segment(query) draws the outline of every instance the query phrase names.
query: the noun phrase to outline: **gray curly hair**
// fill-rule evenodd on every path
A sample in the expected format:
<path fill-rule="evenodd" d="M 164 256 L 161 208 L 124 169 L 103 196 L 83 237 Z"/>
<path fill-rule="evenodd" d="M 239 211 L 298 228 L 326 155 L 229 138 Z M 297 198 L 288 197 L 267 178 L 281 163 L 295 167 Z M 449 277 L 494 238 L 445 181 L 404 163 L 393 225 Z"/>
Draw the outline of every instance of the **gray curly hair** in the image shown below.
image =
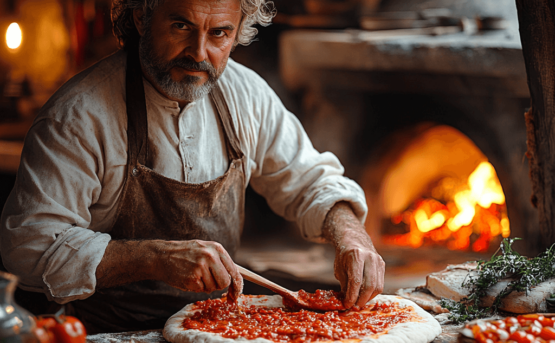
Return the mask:
<path fill-rule="evenodd" d="M 111 16 L 113 27 L 113 31 L 121 46 L 125 48 L 132 42 L 138 42 L 140 37 L 133 20 L 133 9 L 142 9 L 147 17 L 151 16 L 153 10 L 165 0 L 114 0 L 112 8 Z M 235 44 L 248 45 L 253 41 L 258 30 L 253 26 L 257 24 L 264 26 L 270 25 L 273 17 L 275 16 L 276 12 L 273 2 L 265 0 L 240 0 L 242 13 L 242 17 L 236 38 Z"/>

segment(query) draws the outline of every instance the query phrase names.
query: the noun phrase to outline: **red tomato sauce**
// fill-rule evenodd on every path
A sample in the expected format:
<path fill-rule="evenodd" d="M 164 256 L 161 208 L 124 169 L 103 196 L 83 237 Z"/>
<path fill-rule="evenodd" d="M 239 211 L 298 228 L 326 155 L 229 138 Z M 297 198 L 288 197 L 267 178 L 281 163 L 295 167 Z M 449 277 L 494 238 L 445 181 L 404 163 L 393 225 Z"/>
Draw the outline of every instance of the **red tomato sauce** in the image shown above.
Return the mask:
<path fill-rule="evenodd" d="M 342 296 L 340 292 L 329 290 L 318 290 L 314 293 L 309 293 L 303 290 L 298 290 L 299 299 L 303 303 L 308 304 L 307 308 L 311 309 L 323 311 L 338 310 L 345 310 L 342 301 Z M 286 299 L 284 299 L 284 305 L 291 309 L 297 309 L 297 305 L 293 303 Z"/>
<path fill-rule="evenodd" d="M 240 337 L 251 340 L 257 338 L 263 338 L 276 342 L 309 342 L 327 340 L 356 339 L 384 333 L 390 328 L 400 323 L 418 320 L 419 318 L 412 307 L 399 308 L 396 304 L 380 304 L 365 312 L 351 310 L 346 312 L 330 311 L 323 313 L 304 310 L 292 311 L 285 308 L 271 308 L 251 305 L 235 307 L 229 304 L 223 299 L 215 299 L 195 303 L 195 310 L 200 310 L 183 321 L 183 328 L 214 333 L 226 338 L 234 339 Z"/>

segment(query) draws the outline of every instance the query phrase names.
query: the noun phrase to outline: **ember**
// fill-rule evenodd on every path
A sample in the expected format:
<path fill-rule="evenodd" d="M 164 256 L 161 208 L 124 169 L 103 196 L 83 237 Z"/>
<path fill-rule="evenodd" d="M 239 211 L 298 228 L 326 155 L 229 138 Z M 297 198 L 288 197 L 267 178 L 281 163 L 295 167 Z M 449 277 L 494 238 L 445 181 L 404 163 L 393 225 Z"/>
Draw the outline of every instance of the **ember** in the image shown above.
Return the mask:
<path fill-rule="evenodd" d="M 484 252 L 488 250 L 491 241 L 498 236 L 508 237 L 510 235 L 509 222 L 506 212 L 505 199 L 502 188 L 492 165 L 485 161 L 480 163 L 470 175 L 465 185 L 457 185 L 457 181 L 450 178 L 443 178 L 431 191 L 431 197 L 425 197 L 418 200 L 407 210 L 392 217 L 392 223 L 397 224 L 405 223 L 409 228 L 409 232 L 405 234 L 389 235 L 384 237 L 385 243 L 407 246 L 416 248 L 425 245 L 442 244 L 453 250 L 466 250 L 470 248 L 477 252 Z"/>

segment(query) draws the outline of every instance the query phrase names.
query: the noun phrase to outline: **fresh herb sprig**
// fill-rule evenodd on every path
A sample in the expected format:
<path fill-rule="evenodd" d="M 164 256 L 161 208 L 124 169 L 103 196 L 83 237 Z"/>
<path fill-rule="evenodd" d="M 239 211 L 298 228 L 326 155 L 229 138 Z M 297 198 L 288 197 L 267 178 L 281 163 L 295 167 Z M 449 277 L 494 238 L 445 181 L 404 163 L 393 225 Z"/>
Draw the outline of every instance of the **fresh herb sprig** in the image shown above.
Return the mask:
<path fill-rule="evenodd" d="M 472 320 L 489 316 L 490 311 L 489 308 L 480 308 L 477 306 L 471 304 L 467 304 L 449 299 L 444 298 L 440 300 L 440 305 L 450 311 L 448 318 L 452 321 L 456 323 L 460 323 Z"/>
<path fill-rule="evenodd" d="M 457 323 L 493 315 L 497 312 L 503 298 L 515 291 L 528 293 L 531 288 L 548 279 L 555 277 L 555 244 L 535 258 L 528 258 L 521 255 L 512 248 L 513 243 L 521 238 L 504 238 L 499 248 L 489 261 L 479 261 L 476 269 L 477 275 L 468 274 L 462 285 L 469 290 L 470 295 L 458 303 L 448 299 L 442 299 L 439 305 L 450 310 L 449 319 Z M 482 298 L 486 296 L 488 290 L 500 280 L 509 277 L 513 279 L 495 298 L 492 307 L 481 308 Z"/>

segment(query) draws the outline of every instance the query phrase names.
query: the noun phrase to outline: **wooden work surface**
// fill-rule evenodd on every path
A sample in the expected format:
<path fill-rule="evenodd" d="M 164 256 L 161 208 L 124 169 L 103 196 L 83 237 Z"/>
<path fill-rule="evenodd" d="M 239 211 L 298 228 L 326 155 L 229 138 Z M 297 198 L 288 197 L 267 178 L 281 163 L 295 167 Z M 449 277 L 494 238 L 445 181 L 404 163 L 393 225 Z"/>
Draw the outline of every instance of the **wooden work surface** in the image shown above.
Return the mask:
<path fill-rule="evenodd" d="M 146 343 L 159 343 L 166 342 L 162 335 L 162 329 L 157 330 L 152 330 L 118 333 L 102 334 L 90 335 L 86 338 L 88 343 L 108 343 L 123 342 Z M 432 343 L 456 343 L 458 331 L 463 325 L 442 325 L 443 331 Z"/>

